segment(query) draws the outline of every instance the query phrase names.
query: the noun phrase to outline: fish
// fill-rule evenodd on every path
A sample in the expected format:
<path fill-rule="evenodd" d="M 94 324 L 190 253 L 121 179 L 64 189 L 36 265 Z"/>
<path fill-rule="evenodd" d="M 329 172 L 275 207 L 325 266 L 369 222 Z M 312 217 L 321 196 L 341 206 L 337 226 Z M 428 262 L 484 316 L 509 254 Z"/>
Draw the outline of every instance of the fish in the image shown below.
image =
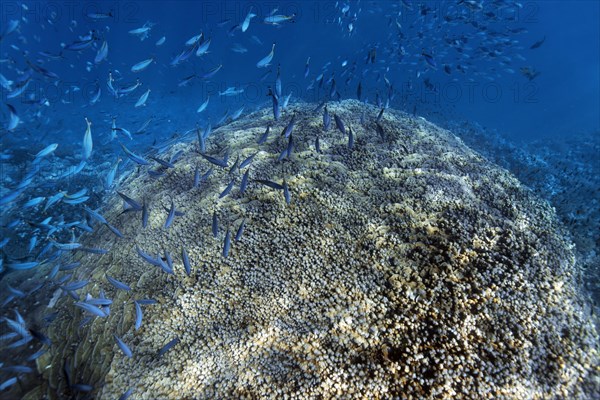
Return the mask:
<path fill-rule="evenodd" d="M 135 330 L 139 330 L 142 324 L 143 314 L 140 304 L 138 301 L 134 301 L 134 305 L 136 313 L 135 326 Z"/>
<path fill-rule="evenodd" d="M 58 143 L 52 143 L 41 150 L 34 156 L 37 160 L 48 155 L 52 154 L 58 147 Z"/>
<path fill-rule="evenodd" d="M 244 194 L 245 191 L 247 187 L 249 176 L 249 168 L 244 174 L 241 181 L 240 186 L 240 194 Z"/>
<path fill-rule="evenodd" d="M 111 232 L 117 236 L 117 237 L 122 238 L 124 237 L 122 233 L 115 227 L 109 224 L 106 224 L 106 226 Z"/>
<path fill-rule="evenodd" d="M 264 143 L 268 138 L 268 136 L 270 132 L 270 125 L 268 125 L 264 133 L 258 138 L 257 143 L 258 144 L 260 145 Z"/>
<path fill-rule="evenodd" d="M 149 89 L 143 94 L 142 94 L 138 100 L 135 105 L 136 108 L 142 106 L 144 106 L 150 93 L 150 89 Z"/>
<path fill-rule="evenodd" d="M 210 156 L 209 156 L 202 153 L 200 155 L 204 158 L 210 163 L 223 168 L 227 168 L 228 166 L 227 157 L 223 158 L 225 159 L 220 159 Z"/>
<path fill-rule="evenodd" d="M 114 16 L 112 10 L 107 13 L 102 13 L 90 12 L 86 14 L 87 17 L 93 19 L 93 20 L 97 20 L 111 18 Z"/>
<path fill-rule="evenodd" d="M 191 265 L 189 259 L 189 257 L 185 248 L 185 247 L 182 246 L 182 260 L 186 274 L 188 275 L 186 276 L 190 276 L 191 272 Z"/>
<path fill-rule="evenodd" d="M 8 80 L 5 76 L 0 73 L 0 85 L 6 89 L 7 91 L 11 91 L 12 89 L 12 84 L 15 83 L 11 80 Z"/>
<path fill-rule="evenodd" d="M 283 186 L 275 182 L 269 180 L 257 179 L 253 181 L 272 188 L 278 190 L 283 190 L 284 188 Z"/>
<path fill-rule="evenodd" d="M 24 204 L 23 204 L 22 208 L 25 209 L 37 206 L 38 205 L 45 200 L 45 197 L 36 197 L 31 199 Z"/>
<path fill-rule="evenodd" d="M 219 200 L 220 199 L 228 195 L 231 191 L 234 185 L 235 181 L 235 179 L 231 179 L 231 180 L 227 186 L 222 192 L 219 196 Z"/>
<path fill-rule="evenodd" d="M 149 215 L 148 205 L 144 198 L 142 209 L 142 227 L 145 228 L 147 227 Z"/>
<path fill-rule="evenodd" d="M 249 165 L 250 165 L 254 158 L 258 153 L 259 152 L 256 152 L 245 159 L 240 163 L 239 168 L 240 169 L 244 168 Z"/>
<path fill-rule="evenodd" d="M 202 32 L 201 33 L 192 37 L 185 42 L 185 45 L 188 46 L 192 46 L 196 45 L 202 41 L 204 36 Z"/>
<path fill-rule="evenodd" d="M 290 159 L 293 153 L 294 144 L 293 135 L 290 135 L 288 140 L 288 144 L 286 150 L 288 159 L 289 157 Z"/>
<path fill-rule="evenodd" d="M 18 115 L 17 114 L 15 107 L 7 103 L 8 104 L 6 104 L 9 110 L 9 121 L 7 125 L 6 129 L 11 132 L 15 130 L 18 125 L 20 121 L 20 119 Z"/>
<path fill-rule="evenodd" d="M 227 258 L 229 254 L 231 244 L 230 240 L 231 238 L 231 234 L 229 228 L 228 228 L 226 232 L 225 238 L 224 241 L 223 250 L 222 254 L 224 258 Z"/>
<path fill-rule="evenodd" d="M 132 152 L 124 145 L 121 143 L 119 143 L 121 147 L 128 157 L 129 158 L 136 163 L 140 165 L 151 165 L 148 161 Z"/>
<path fill-rule="evenodd" d="M 153 159 L 151 160 L 155 161 L 162 166 L 166 168 L 174 168 L 175 166 L 173 163 L 163 160 L 157 157 L 152 156 L 148 156 L 148 158 Z"/>
<path fill-rule="evenodd" d="M 133 355 L 131 350 L 128 345 L 124 343 L 122 339 L 120 338 L 115 334 L 113 334 L 113 335 L 118 346 L 127 358 L 132 358 Z"/>
<path fill-rule="evenodd" d="M 219 96 L 233 96 L 241 94 L 245 91 L 244 90 L 243 88 L 228 87 L 225 91 L 221 92 L 219 92 Z"/>
<path fill-rule="evenodd" d="M 432 55 L 428 53 L 423 50 L 422 53 L 421 53 L 425 60 L 426 64 L 430 67 L 434 69 L 437 69 L 437 64 L 434 59 Z"/>
<path fill-rule="evenodd" d="M 119 157 L 117 160 L 112 166 L 107 174 L 106 181 L 106 189 L 108 189 L 113 186 L 112 185 L 114 181 L 117 172 L 118 166 L 121 160 Z"/>
<path fill-rule="evenodd" d="M 284 129 L 282 132 L 282 137 L 283 135 L 286 139 L 287 138 L 292 134 L 295 123 L 296 117 L 296 113 L 294 113 L 291 119 L 288 124 Z"/>
<path fill-rule="evenodd" d="M 235 240 L 236 242 L 240 241 L 245 228 L 246 219 L 244 218 L 241 222 L 238 228 L 235 236 Z"/>
<path fill-rule="evenodd" d="M 142 205 L 137 201 L 119 191 L 117 191 L 117 193 L 124 201 L 128 206 L 127 211 L 141 211 L 142 209 Z"/>
<path fill-rule="evenodd" d="M 252 7 L 250 7 L 250 9 L 243 22 L 241 26 L 241 28 L 242 32 L 246 32 L 247 28 L 248 29 L 251 19 L 257 16 L 256 14 L 252 13 Z"/>
<path fill-rule="evenodd" d="M 293 18 L 294 19 L 296 15 L 295 13 L 288 16 L 284 15 L 270 15 L 264 18 L 264 22 L 265 24 L 274 25 L 278 25 L 284 22 L 294 22 Z"/>
<path fill-rule="evenodd" d="M 10 263 L 5 266 L 9 269 L 16 270 L 26 270 L 31 269 L 37 267 L 41 263 L 34 261 L 30 262 L 12 263 Z"/>
<path fill-rule="evenodd" d="M 154 258 L 149 255 L 139 248 L 139 246 L 136 246 L 136 250 L 139 256 L 144 260 L 154 266 L 162 267 L 161 266 L 161 262 Z"/>
<path fill-rule="evenodd" d="M 17 377 L 14 377 L 10 378 L 1 383 L 0 384 L 0 392 L 1 392 L 10 387 L 16 383 L 17 383 Z"/>
<path fill-rule="evenodd" d="M 357 87 L 356 95 L 357 93 L 357 98 L 360 102 L 361 101 L 362 93 L 362 83 L 360 80 Z"/>
<path fill-rule="evenodd" d="M 331 123 L 331 118 L 328 112 L 328 111 L 327 107 L 324 108 L 323 119 L 323 125 L 324 131 L 328 131 Z"/>
<path fill-rule="evenodd" d="M 73 51 L 81 51 L 90 48 L 94 41 L 93 37 L 89 39 L 72 42 L 72 43 L 63 47 L 64 50 Z"/>
<path fill-rule="evenodd" d="M 283 184 L 283 188 L 284 198 L 287 204 L 289 205 L 291 201 L 291 197 L 288 185 L 285 179 L 284 178 Z"/>
<path fill-rule="evenodd" d="M 354 143 L 354 137 L 353 132 L 350 125 L 349 127 L 348 125 L 348 149 L 351 150 L 353 149 Z"/>
<path fill-rule="evenodd" d="M 159 350 L 158 355 L 159 358 L 163 356 L 165 354 L 173 347 L 178 344 L 180 340 L 179 340 L 178 336 L 170 341 Z"/>
<path fill-rule="evenodd" d="M 115 288 L 119 290 L 130 291 L 132 290 L 131 287 L 124 283 L 115 279 L 110 276 L 106 274 L 105 276 L 108 282 L 115 287 Z"/>
<path fill-rule="evenodd" d="M 107 317 L 107 314 L 100 307 L 84 302 L 75 302 L 74 305 L 80 308 L 89 313 L 102 318 Z"/>
<path fill-rule="evenodd" d="M 271 51 L 269 54 L 257 62 L 256 66 L 259 68 L 264 68 L 270 65 L 274 55 L 275 43 L 273 43 Z"/>
<path fill-rule="evenodd" d="M 145 70 L 154 60 L 154 58 L 150 58 L 148 59 L 147 59 L 137 63 L 131 67 L 131 71 L 136 73 Z"/>
<path fill-rule="evenodd" d="M 215 210 L 214 212 L 213 210 L 212 225 L 212 232 L 214 237 L 216 238 L 218 235 L 218 217 Z"/>
<path fill-rule="evenodd" d="M 195 54 L 197 55 L 195 56 L 201 56 L 208 53 L 208 49 L 211 43 L 211 38 L 210 38 L 200 43 L 199 43 L 198 47 Z"/>
<path fill-rule="evenodd" d="M 305 62 L 304 78 L 307 78 L 309 74 L 310 70 L 310 66 L 309 65 L 310 61 L 310 57 L 308 57 L 306 63 Z"/>
<path fill-rule="evenodd" d="M 199 106 L 196 112 L 199 113 L 203 112 L 207 107 L 209 103 L 210 97 L 209 95 L 206 100 Z"/>
<path fill-rule="evenodd" d="M 94 60 L 95 65 L 96 64 L 100 64 L 102 61 L 106 60 L 108 52 L 108 46 L 107 41 L 104 41 L 102 45 L 98 51 Z"/>
<path fill-rule="evenodd" d="M 268 95 L 272 97 L 272 99 L 273 105 L 272 103 L 274 119 L 277 121 L 279 118 L 281 110 L 280 111 L 279 101 L 277 95 L 269 87 L 269 91 Z"/>
<path fill-rule="evenodd" d="M 231 116 L 231 120 L 233 121 L 239 118 L 243 112 L 245 107 L 243 105 L 242 107 L 235 111 Z"/>
<path fill-rule="evenodd" d="M 275 91 L 277 95 L 278 98 L 281 98 L 282 93 L 282 89 L 281 86 L 282 86 L 280 74 L 280 64 L 278 64 L 277 70 L 277 74 L 275 84 Z"/>
<path fill-rule="evenodd" d="M 246 48 L 242 45 L 238 43 L 235 43 L 231 50 L 237 53 L 243 54 L 247 52 L 249 50 Z"/>
<path fill-rule="evenodd" d="M 129 33 L 140 38 L 140 41 L 144 41 L 148 36 L 149 38 L 151 27 L 155 24 L 148 21 L 142 27 L 134 29 L 129 31 Z"/>
<path fill-rule="evenodd" d="M 541 40 L 537 41 L 530 46 L 530 49 L 536 49 L 542 46 L 542 45 L 545 41 L 546 40 L 546 36 L 544 36 Z"/>
<path fill-rule="evenodd" d="M 205 74 L 200 77 L 203 79 L 209 79 L 213 77 L 222 67 L 222 64 L 219 65 L 211 70 Z"/>
<path fill-rule="evenodd" d="M 167 229 L 171 226 L 175 216 L 175 207 L 174 202 L 171 198 L 171 207 L 168 214 L 167 218 L 164 225 L 164 228 Z"/>
<path fill-rule="evenodd" d="M 342 119 L 336 114 L 334 114 L 334 118 L 336 125 L 336 126 L 340 131 L 341 133 L 345 135 L 346 134 L 346 130 Z"/>
<path fill-rule="evenodd" d="M 53 242 L 54 247 L 55 247 L 60 250 L 65 251 L 71 251 L 76 250 L 81 248 L 83 246 L 79 243 L 73 242 L 67 243 L 63 243 Z"/>
<path fill-rule="evenodd" d="M 165 35 L 164 37 L 163 35 L 155 44 L 155 46 L 160 46 L 165 43 L 166 39 Z"/>
<path fill-rule="evenodd" d="M 91 157 L 93 146 L 93 144 L 91 132 L 91 123 L 86 117 L 85 119 L 87 126 L 83 141 L 83 149 L 82 153 L 83 157 L 83 160 L 87 160 Z"/>
<path fill-rule="evenodd" d="M 382 140 L 385 140 L 385 133 L 383 128 L 377 121 L 376 123 L 376 130 L 380 136 Z"/>

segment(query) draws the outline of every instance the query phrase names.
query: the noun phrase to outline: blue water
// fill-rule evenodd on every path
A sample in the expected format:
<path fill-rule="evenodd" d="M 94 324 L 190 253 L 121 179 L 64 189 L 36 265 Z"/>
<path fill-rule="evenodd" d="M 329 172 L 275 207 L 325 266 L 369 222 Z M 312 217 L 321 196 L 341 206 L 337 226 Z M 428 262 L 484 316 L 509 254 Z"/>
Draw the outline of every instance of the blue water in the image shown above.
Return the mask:
<path fill-rule="evenodd" d="M 230 121 L 237 110 L 243 115 L 272 104 L 268 92 L 274 85 L 279 67 L 283 97 L 290 95 L 290 103 L 357 98 L 358 84 L 363 89 L 359 100 L 405 111 L 423 117 L 452 130 L 474 148 L 510 171 L 555 207 L 593 273 L 597 273 L 600 224 L 598 178 L 600 171 L 600 2 L 594 1 L 364 1 L 230 1 L 24 2 L 8 0 L 0 3 L 0 72 L 7 81 L 2 90 L 2 127 L 0 131 L 0 186 L 2 203 L 2 263 L 0 279 L 10 273 L 6 265 L 40 261 L 50 240 L 76 241 L 84 232 L 67 224 L 84 218 L 62 202 L 43 211 L 47 198 L 38 206 L 22 207 L 29 199 L 87 188 L 85 205 L 95 210 L 116 187 L 106 187 L 106 175 L 119 157 L 123 159 L 114 182 L 134 168 L 119 146 L 120 141 L 138 155 L 196 135 L 194 130 Z M 203 32 L 197 47 L 210 38 L 208 53 L 172 65 L 174 59 L 188 48 L 184 43 Z M 82 165 L 82 148 L 87 118 L 92 122 L 93 155 Z M 116 97 L 107 83 L 112 75 L 112 88 L 122 88 L 139 80 L 141 85 L 130 94 Z M 36 153 L 55 142 L 58 149 L 34 162 Z M 110 127 L 114 117 L 117 126 L 131 132 L 131 139 L 117 131 L 113 140 Z M 272 62 L 265 68 L 256 67 L 276 43 Z M 131 72 L 132 65 L 148 59 L 153 61 L 142 72 Z M 107 59 L 93 62 L 104 42 L 108 45 Z M 270 15 L 288 16 L 279 24 L 264 23 Z M 255 14 L 244 33 L 239 28 L 250 11 Z M 42 235 L 41 221 L 54 227 L 52 236 Z M 17 303 L 7 301 L 0 313 L 8 316 Z M 146 90 L 151 89 L 145 105 L 134 107 Z M 230 88 L 244 91 L 233 96 L 218 95 Z M 151 28 L 143 36 L 129 32 L 144 26 Z M 83 50 L 68 50 L 76 42 L 86 42 Z M 592 293 L 600 294 L 597 284 L 586 284 Z M 222 65 L 212 78 L 201 76 Z M 14 94 L 26 80 L 28 84 L 22 94 Z M 83 172 L 70 174 L 68 169 L 80 166 Z M 102 94 L 94 104 L 92 98 L 99 88 Z M 209 98 L 205 111 L 196 111 Z M 111 12 L 106 18 L 91 15 Z M 2 384 L 11 374 L 2 374 Z"/>

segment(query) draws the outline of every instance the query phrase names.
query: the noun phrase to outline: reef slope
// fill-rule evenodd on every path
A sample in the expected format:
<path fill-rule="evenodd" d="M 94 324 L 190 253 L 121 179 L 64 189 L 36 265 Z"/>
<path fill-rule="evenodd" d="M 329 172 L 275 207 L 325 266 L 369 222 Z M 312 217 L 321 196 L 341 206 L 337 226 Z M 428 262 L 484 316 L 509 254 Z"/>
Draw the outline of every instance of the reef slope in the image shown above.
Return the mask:
<path fill-rule="evenodd" d="M 198 142 L 177 144 L 160 156 L 163 160 L 182 150 L 179 160 L 158 179 L 149 176 L 144 166 L 130 176 L 118 190 L 151 206 L 148 227 L 142 229 L 140 212 L 123 213 L 122 201 L 115 195 L 104 210 L 105 217 L 125 235 L 119 239 L 102 225 L 84 241 L 87 246 L 111 249 L 103 256 L 76 253 L 82 264 L 76 274 L 95 283 L 86 287 L 96 298 L 102 288 L 114 302 L 109 316 L 78 329 L 83 315 L 70 298 L 60 299 L 55 307 L 75 317 L 58 319 L 49 330 L 55 346 L 37 362 L 48 382 L 44 392 L 68 394 L 63 368 L 66 358 L 77 380 L 94 385 L 97 398 L 115 399 L 132 387 L 135 399 L 260 398 L 393 398 L 584 398 L 598 394 L 597 334 L 585 311 L 573 249 L 562 233 L 553 210 L 506 171 L 487 161 L 450 133 L 426 121 L 389 109 L 376 121 L 379 110 L 352 100 L 327 104 L 332 121 L 329 131 L 323 131 L 322 111 L 309 104 L 295 104 L 275 123 L 268 108 L 216 129 L 207 141 L 207 154 L 222 158 L 228 148 L 230 168 L 238 155 L 240 161 L 253 154 L 247 191 L 241 195 L 239 187 L 244 171 L 217 168 L 198 155 Z M 173 276 L 139 258 L 135 246 L 154 256 L 167 250 L 173 256 Z M 276 160 L 289 141 L 280 134 L 292 117 L 296 113 L 293 154 L 281 162 Z M 143 325 L 136 331 L 133 299 L 154 298 L 159 303 L 143 306 Z M 348 149 L 348 136 L 335 127 L 334 113 L 353 131 L 353 149 Z M 192 187 L 196 165 L 202 173 L 212 167 L 214 173 L 198 187 Z M 130 285 L 133 292 L 118 291 L 105 280 L 105 273 Z M 288 184 L 291 202 L 286 204 L 284 191 L 261 184 L 256 179 Z M 112 336 L 116 333 L 133 350 L 133 358 L 126 358 Z M 175 216 L 171 228 L 164 227 L 171 201 L 184 215 Z M 193 272 L 187 277 L 182 262 L 182 245 L 189 255 Z M 180 341 L 160 358 L 156 353 L 174 337 Z M 268 124 L 272 125 L 269 139 L 262 146 L 256 143 Z M 231 248 L 227 258 L 222 255 L 227 228 L 230 232 Z M 236 181 L 229 195 L 218 198 L 232 178 Z M 239 242 L 233 239 L 243 219 L 246 227 Z M 213 212 L 218 216 L 218 237 L 212 231 Z M 321 152 L 315 150 L 315 137 L 319 136 Z"/>

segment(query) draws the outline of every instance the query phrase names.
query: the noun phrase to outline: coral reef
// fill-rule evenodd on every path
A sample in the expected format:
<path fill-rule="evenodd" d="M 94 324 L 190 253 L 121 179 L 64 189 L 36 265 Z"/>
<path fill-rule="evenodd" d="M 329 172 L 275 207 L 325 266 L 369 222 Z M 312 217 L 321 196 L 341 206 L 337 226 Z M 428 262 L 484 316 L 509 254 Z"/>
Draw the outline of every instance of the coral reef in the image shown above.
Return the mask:
<path fill-rule="evenodd" d="M 48 382 L 29 396 L 45 392 L 55 399 L 70 392 L 61 367 L 68 363 L 74 381 L 93 385 L 96 398 L 115 399 L 132 387 L 135 399 L 262 398 L 586 398 L 599 395 L 598 341 L 579 286 L 580 273 L 571 248 L 550 206 L 520 184 L 516 178 L 468 148 L 458 138 L 426 121 L 389 109 L 376 121 L 380 110 L 353 100 L 327 104 L 328 113 L 337 115 L 353 133 L 354 144 L 350 150 L 347 136 L 333 125 L 325 132 L 321 114 L 314 105 L 294 104 L 276 123 L 267 109 L 216 129 L 207 141 L 207 153 L 219 159 L 229 151 L 229 167 L 257 152 L 250 166 L 240 170 L 213 166 L 198 154 L 198 143 L 178 143 L 159 156 L 166 160 L 181 150 L 174 168 L 168 168 L 160 179 L 149 176 L 145 166 L 127 178 L 118 191 L 151 206 L 147 228 L 142 228 L 140 212 L 123 212 L 121 199 L 115 194 L 102 213 L 125 236 L 119 239 L 103 225 L 82 241 L 86 246 L 111 249 L 106 255 L 76 253 L 78 279 L 92 279 L 86 290 L 98 298 L 101 289 L 113 302 L 110 315 L 79 327 L 85 315 L 67 296 L 54 305 L 64 315 L 52 324 L 48 333 L 55 345 L 38 360 L 38 368 Z M 135 246 L 151 255 L 171 253 L 174 275 L 141 259 Z M 289 142 L 281 133 L 296 112 L 292 155 L 277 161 Z M 135 330 L 135 299 L 157 299 L 157 304 L 143 306 L 143 323 Z M 192 187 L 196 166 L 203 172 L 213 167 L 213 174 L 197 187 Z M 106 274 L 132 286 L 131 292 L 116 289 L 105 279 Z M 259 183 L 265 179 L 290 188 L 291 201 L 287 205 L 284 191 Z M 115 333 L 132 349 L 133 357 L 128 359 L 115 343 Z M 172 202 L 179 212 L 168 229 L 164 225 Z M 193 273 L 186 275 L 181 257 L 184 246 L 189 257 Z M 269 139 L 262 146 L 256 143 L 268 124 L 272 125 Z M 239 184 L 248 167 L 250 179 L 246 192 L 240 193 Z M 232 239 L 243 219 L 246 228 L 239 241 Z M 177 337 L 174 346 L 159 357 L 159 349 Z M 235 184 L 228 196 L 219 197 L 232 178 Z M 231 251 L 224 257 L 225 236 L 231 237 Z M 217 238 L 212 231 L 213 214 L 218 222 Z M 321 152 L 314 149 L 317 136 Z"/>

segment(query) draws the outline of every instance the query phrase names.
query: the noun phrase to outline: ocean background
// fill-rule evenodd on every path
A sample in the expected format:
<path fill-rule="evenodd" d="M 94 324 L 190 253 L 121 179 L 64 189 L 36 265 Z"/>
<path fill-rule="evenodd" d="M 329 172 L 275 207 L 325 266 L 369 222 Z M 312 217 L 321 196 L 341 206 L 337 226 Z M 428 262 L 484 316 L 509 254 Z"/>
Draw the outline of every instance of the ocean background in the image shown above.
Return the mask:
<path fill-rule="evenodd" d="M 7 265 L 45 260 L 52 253 L 51 242 L 76 242 L 86 231 L 68 223 L 85 220 L 83 205 L 95 210 L 118 188 L 118 182 L 137 167 L 124 154 L 120 143 L 138 155 L 160 151 L 173 142 L 195 140 L 197 131 L 216 127 L 271 104 L 270 90 L 274 90 L 279 69 L 282 98 L 289 96 L 289 103 L 355 99 L 419 116 L 450 130 L 476 151 L 515 174 L 519 180 L 551 204 L 576 247 L 576 253 L 587 278 L 584 287 L 596 303 L 600 300 L 600 80 L 600 1 L 410 1 L 77 1 L 5 1 L 0 3 L 0 71 L 3 77 L 0 138 L 1 255 L 0 280 L 14 273 Z M 62 202 L 44 208 L 49 198 L 61 191 L 73 193 L 84 189 L 86 200 L 73 206 Z M 178 62 L 173 61 L 190 47 L 185 42 L 202 33 L 198 46 L 210 39 L 207 53 Z M 13 309 L 28 298 L 0 292 L 1 316 L 14 317 Z M 93 149 L 90 157 L 82 163 L 86 117 L 92 124 Z M 111 76 L 114 88 L 123 88 L 138 81 L 142 84 L 130 94 L 115 96 L 107 85 Z M 106 176 L 121 158 L 113 185 L 107 185 Z M 267 67 L 256 67 L 274 46 L 273 59 Z M 152 58 L 147 68 L 133 73 L 133 65 Z M 36 158 L 37 153 L 51 144 L 58 144 L 56 150 Z M 249 13 L 255 14 L 244 33 L 240 28 Z M 286 16 L 276 24 L 264 22 L 273 15 Z M 104 42 L 109 46 L 105 59 L 97 56 Z M 147 90 L 151 90 L 144 105 L 135 105 Z M 44 197 L 38 205 L 26 206 L 28 200 Z M 36 268 L 21 272 L 23 283 Z M 11 353 L 3 349 L 0 362 L 5 362 Z M 73 50 L 68 47 L 86 42 L 82 50 Z M 0 384 L 13 375 L 1 372 Z M 110 130 L 114 119 L 117 127 L 130 132 Z M 221 65 L 213 77 L 202 77 Z M 229 87 L 240 93 L 224 96 Z M 150 28 L 144 33 L 130 33 L 143 27 Z M 208 99 L 205 110 L 197 110 Z M 47 224 L 55 228 L 48 234 Z"/>

